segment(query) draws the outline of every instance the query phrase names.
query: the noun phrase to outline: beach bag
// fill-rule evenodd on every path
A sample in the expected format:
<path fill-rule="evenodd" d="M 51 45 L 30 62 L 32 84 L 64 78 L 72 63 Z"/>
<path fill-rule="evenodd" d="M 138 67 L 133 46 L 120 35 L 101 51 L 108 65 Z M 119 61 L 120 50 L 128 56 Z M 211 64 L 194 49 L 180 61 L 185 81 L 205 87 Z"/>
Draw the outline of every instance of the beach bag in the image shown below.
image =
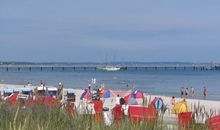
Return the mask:
<path fill-rule="evenodd" d="M 109 108 L 108 107 L 104 107 L 103 110 L 104 111 L 109 111 Z"/>

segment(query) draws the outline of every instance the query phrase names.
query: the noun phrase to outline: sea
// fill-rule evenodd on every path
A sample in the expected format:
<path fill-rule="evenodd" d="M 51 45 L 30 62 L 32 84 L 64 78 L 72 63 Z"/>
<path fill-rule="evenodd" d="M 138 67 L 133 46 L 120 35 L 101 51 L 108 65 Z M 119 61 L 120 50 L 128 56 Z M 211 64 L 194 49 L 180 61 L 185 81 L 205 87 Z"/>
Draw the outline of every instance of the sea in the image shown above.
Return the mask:
<path fill-rule="evenodd" d="M 159 95 L 181 97 L 180 93 L 181 87 L 188 88 L 190 89 L 193 86 L 195 93 L 195 99 L 204 99 L 203 92 L 203 87 L 206 86 L 207 92 L 207 96 L 205 99 L 210 100 L 215 100 L 220 101 L 220 71 L 208 70 L 205 71 L 189 69 L 176 69 L 178 70 L 170 69 L 150 69 L 138 68 L 137 70 L 134 68 L 128 68 L 127 70 L 123 70 L 114 72 L 101 71 L 101 70 L 88 69 L 84 70 L 85 69 L 74 70 L 71 68 L 65 68 L 64 70 L 61 68 L 43 68 L 43 70 L 36 68 L 32 68 L 31 71 L 27 68 L 22 68 L 19 70 L 16 68 L 9 68 L 8 72 L 5 68 L 0 68 L 0 79 L 1 83 L 16 84 L 26 84 L 29 82 L 35 85 L 40 84 L 41 79 L 48 85 L 57 86 L 60 81 L 66 88 L 76 88 L 85 89 L 92 79 L 96 79 L 96 84 L 92 85 L 95 86 L 105 83 L 105 88 L 109 89 L 118 90 L 128 90 L 132 88 L 143 91 L 145 93 L 153 95 Z"/>

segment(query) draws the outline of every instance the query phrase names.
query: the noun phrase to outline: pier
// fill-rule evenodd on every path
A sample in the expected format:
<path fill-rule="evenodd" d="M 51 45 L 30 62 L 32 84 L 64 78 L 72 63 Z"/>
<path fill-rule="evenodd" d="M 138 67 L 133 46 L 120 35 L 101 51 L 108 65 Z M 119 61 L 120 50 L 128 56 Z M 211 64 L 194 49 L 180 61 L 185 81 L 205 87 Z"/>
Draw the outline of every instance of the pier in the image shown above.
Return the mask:
<path fill-rule="evenodd" d="M 0 70 L 3 71 L 9 71 L 13 70 L 20 71 L 33 71 L 38 70 L 43 71 L 47 70 L 54 71 L 65 71 L 69 70 L 76 71 L 81 70 L 85 71 L 89 70 L 98 71 L 99 69 L 100 68 L 105 66 L 107 64 L 0 64 Z M 220 71 L 220 64 L 210 64 L 206 63 L 208 64 L 110 64 L 113 66 L 117 66 L 121 67 L 121 71 L 133 70 L 136 71 L 146 71 L 155 70 L 153 71 L 161 70 L 166 71 L 173 70 L 177 71 L 182 70 L 188 71 L 186 70 L 203 71 Z"/>

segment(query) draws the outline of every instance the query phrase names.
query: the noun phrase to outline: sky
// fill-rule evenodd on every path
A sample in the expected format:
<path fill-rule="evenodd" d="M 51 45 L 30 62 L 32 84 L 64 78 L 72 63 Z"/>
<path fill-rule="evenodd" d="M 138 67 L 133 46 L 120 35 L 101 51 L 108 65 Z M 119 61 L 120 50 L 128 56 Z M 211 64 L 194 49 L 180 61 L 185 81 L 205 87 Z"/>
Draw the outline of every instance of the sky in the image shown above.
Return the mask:
<path fill-rule="evenodd" d="M 0 0 L 0 61 L 16 61 L 39 62 L 100 62 L 113 61 L 115 56 L 115 61 L 130 61 L 153 62 L 220 62 L 220 18 L 219 14 L 220 10 L 220 1 L 218 0 L 160 0 L 61 0 L 16 0 L 12 1 L 4 0 Z"/>

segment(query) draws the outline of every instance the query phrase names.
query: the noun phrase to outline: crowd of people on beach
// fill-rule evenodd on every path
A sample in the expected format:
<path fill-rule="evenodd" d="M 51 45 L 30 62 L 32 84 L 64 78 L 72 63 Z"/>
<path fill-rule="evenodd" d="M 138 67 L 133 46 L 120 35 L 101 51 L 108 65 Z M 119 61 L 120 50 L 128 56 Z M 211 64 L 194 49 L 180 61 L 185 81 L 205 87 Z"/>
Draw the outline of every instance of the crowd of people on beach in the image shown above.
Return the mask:
<path fill-rule="evenodd" d="M 100 100 L 100 96 L 101 92 L 105 87 L 105 84 L 103 83 L 99 84 L 101 85 L 96 85 L 96 83 L 89 83 L 87 88 L 90 94 L 90 98 L 94 100 Z"/>
<path fill-rule="evenodd" d="M 195 98 L 195 90 L 193 86 L 191 86 L 190 90 L 187 86 L 186 88 L 184 87 L 181 88 L 181 98 Z M 205 100 L 207 95 L 207 90 L 205 86 L 203 88 L 203 96 Z"/>

